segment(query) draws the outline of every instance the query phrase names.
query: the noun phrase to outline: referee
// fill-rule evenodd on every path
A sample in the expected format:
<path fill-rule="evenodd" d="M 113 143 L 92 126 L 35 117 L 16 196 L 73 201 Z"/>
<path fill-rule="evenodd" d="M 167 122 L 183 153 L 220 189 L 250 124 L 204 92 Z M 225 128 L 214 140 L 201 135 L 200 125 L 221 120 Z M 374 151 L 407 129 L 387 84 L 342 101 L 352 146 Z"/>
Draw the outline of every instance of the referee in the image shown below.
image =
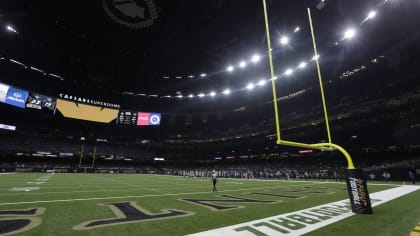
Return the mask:
<path fill-rule="evenodd" d="M 215 170 L 213 170 L 211 178 L 212 178 L 213 190 L 213 192 L 217 192 L 216 183 L 217 185 L 217 174 Z"/>

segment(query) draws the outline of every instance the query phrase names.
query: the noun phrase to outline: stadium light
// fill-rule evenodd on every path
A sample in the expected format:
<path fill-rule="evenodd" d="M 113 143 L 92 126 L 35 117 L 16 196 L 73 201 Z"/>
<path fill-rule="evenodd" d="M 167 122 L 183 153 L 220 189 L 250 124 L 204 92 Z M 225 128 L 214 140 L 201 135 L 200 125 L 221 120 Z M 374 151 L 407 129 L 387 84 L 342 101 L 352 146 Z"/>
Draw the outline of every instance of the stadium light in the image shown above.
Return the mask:
<path fill-rule="evenodd" d="M 17 30 L 10 25 L 7 25 L 6 28 L 6 30 L 14 33 L 17 33 Z"/>
<path fill-rule="evenodd" d="M 234 67 L 231 65 L 227 67 L 227 71 L 229 72 L 233 72 L 234 71 Z"/>
<path fill-rule="evenodd" d="M 311 60 L 318 60 L 320 57 L 320 55 L 314 55 Z"/>
<path fill-rule="evenodd" d="M 281 36 L 280 43 L 280 44 L 285 45 L 287 45 L 289 42 L 289 38 L 287 36 L 283 36 L 282 38 Z"/>
<path fill-rule="evenodd" d="M 290 69 L 290 68 L 286 70 L 284 74 L 287 76 L 294 74 L 293 73 L 293 69 Z"/>
<path fill-rule="evenodd" d="M 298 66 L 298 68 L 302 69 L 306 67 L 307 63 L 305 62 L 301 62 Z"/>
<path fill-rule="evenodd" d="M 266 80 L 263 79 L 259 81 L 258 84 L 260 86 L 264 86 L 266 84 Z"/>
<path fill-rule="evenodd" d="M 300 27 L 296 27 L 294 30 L 294 33 L 298 32 L 299 30 L 300 32 Z"/>
<path fill-rule="evenodd" d="M 251 60 L 253 63 L 257 63 L 260 59 L 260 56 L 258 54 L 254 54 L 251 59 Z"/>
<path fill-rule="evenodd" d="M 179 94 L 181 95 L 177 95 L 176 97 L 182 99 L 183 97 L 183 95 Z"/>
<path fill-rule="evenodd" d="M 356 32 L 353 28 L 351 28 L 347 29 L 344 33 L 344 35 L 343 39 L 350 39 L 355 36 Z"/>
<path fill-rule="evenodd" d="M 368 14 L 367 18 L 366 19 L 366 20 L 371 19 L 375 17 L 377 13 L 375 10 L 371 10 Z"/>
<path fill-rule="evenodd" d="M 206 73 L 202 73 L 201 72 L 200 77 L 206 77 L 208 75 Z"/>
<path fill-rule="evenodd" d="M 189 94 L 188 96 L 189 98 L 193 98 L 195 96 L 193 94 Z"/>
<path fill-rule="evenodd" d="M 275 76 L 271 79 L 273 80 L 277 80 L 278 78 L 279 77 Z"/>
<path fill-rule="evenodd" d="M 240 69 L 241 68 L 245 68 L 247 64 L 245 61 L 241 61 L 239 64 Z"/>
<path fill-rule="evenodd" d="M 214 97 L 216 94 L 216 92 L 213 91 L 208 94 L 212 97 Z"/>
<path fill-rule="evenodd" d="M 197 95 L 199 98 L 200 96 L 200 98 L 205 96 L 205 94 L 201 93 Z"/>
<path fill-rule="evenodd" d="M 249 83 L 246 88 L 249 90 L 250 90 L 254 89 L 255 85 L 253 83 Z"/>
<path fill-rule="evenodd" d="M 229 89 L 225 89 L 222 93 L 226 95 L 229 95 L 230 94 L 230 90 Z"/>

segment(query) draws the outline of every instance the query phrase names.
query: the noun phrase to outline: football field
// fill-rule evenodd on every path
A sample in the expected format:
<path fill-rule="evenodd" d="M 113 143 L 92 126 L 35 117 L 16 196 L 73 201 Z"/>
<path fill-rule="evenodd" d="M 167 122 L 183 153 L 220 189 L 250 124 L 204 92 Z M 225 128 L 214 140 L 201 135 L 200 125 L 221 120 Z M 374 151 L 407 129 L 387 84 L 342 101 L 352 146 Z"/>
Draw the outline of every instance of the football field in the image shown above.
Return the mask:
<path fill-rule="evenodd" d="M 321 210 L 314 209 L 319 206 L 347 199 L 348 195 L 344 182 L 302 181 L 219 179 L 217 192 L 213 193 L 210 179 L 152 175 L 96 174 L 79 174 L 14 173 L 0 175 L 0 235 L 177 235 L 200 234 L 206 231 L 281 215 L 286 215 L 266 223 L 257 223 L 252 227 L 239 227 L 233 228 L 238 235 L 270 235 L 272 229 L 279 235 L 297 235 L 294 231 L 307 227 L 307 235 L 405 235 L 420 235 L 415 230 L 420 221 L 420 191 L 415 190 L 373 208 L 374 215 L 353 215 L 346 209 L 336 210 L 332 208 Z M 387 185 L 377 182 L 368 185 L 370 193 L 385 191 L 399 190 L 399 185 Z M 305 217 L 287 213 L 313 208 Z M 327 223 L 335 217 L 344 217 L 332 223 Z M 323 227 L 314 227 L 315 223 Z"/>

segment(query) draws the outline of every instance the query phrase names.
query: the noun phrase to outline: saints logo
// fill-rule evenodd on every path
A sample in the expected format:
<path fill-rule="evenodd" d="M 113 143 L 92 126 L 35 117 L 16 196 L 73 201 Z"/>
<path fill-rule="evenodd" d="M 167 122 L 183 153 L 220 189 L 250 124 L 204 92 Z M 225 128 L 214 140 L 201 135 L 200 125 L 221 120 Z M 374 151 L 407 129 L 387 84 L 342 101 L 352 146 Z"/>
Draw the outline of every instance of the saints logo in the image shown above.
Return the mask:
<path fill-rule="evenodd" d="M 103 7 L 105 11 L 110 18 L 117 23 L 129 28 L 134 29 L 143 29 L 152 26 L 158 17 L 158 11 L 156 6 L 153 0 L 103 0 Z"/>

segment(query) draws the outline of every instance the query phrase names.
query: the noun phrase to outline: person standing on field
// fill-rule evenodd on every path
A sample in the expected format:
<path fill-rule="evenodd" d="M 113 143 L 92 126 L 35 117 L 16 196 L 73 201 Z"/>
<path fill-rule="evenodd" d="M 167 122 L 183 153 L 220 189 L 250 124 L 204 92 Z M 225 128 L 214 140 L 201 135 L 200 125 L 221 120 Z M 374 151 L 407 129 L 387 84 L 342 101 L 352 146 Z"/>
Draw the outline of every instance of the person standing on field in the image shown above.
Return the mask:
<path fill-rule="evenodd" d="M 212 178 L 213 190 L 213 192 L 217 192 L 216 183 L 217 185 L 217 174 L 215 170 L 213 170 L 211 178 Z"/>

